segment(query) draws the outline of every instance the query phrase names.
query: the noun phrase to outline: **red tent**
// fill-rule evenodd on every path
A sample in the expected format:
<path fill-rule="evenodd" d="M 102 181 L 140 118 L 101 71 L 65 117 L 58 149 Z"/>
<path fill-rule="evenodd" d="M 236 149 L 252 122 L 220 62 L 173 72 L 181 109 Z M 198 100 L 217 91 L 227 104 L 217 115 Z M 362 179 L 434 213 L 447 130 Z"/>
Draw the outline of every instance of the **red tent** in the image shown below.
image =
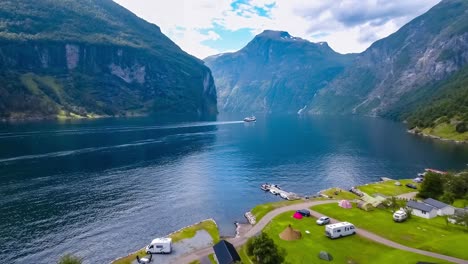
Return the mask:
<path fill-rule="evenodd" d="M 296 219 L 302 219 L 303 218 L 302 214 L 301 214 L 298 212 L 297 212 L 292 216 Z"/>

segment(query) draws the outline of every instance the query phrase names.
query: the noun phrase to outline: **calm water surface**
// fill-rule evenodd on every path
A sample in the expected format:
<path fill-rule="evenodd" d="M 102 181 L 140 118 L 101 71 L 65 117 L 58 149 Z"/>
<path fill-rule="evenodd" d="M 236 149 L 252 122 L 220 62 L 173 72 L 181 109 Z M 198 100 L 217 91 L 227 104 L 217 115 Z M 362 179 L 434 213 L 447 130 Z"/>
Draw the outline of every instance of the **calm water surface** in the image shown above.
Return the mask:
<path fill-rule="evenodd" d="M 256 124 L 243 124 L 241 116 L 229 115 L 210 120 L 165 119 L 157 118 L 113 119 L 59 123 L 52 122 L 8 125 L 0 125 L 0 259 L 6 263 L 54 263 L 63 253 L 73 253 L 84 257 L 87 263 L 105 263 L 142 247 L 155 237 L 161 236 L 195 222 L 212 217 L 218 222 L 222 235 L 233 235 L 235 220 L 243 220 L 243 214 L 256 204 L 279 199 L 260 191 L 259 184 L 266 182 L 273 182 L 281 185 L 287 190 L 303 194 L 313 194 L 322 189 L 333 186 L 347 187 L 377 180 L 381 177 L 402 178 L 412 177 L 426 167 L 449 170 L 466 168 L 468 161 L 468 146 L 441 142 L 409 135 L 401 124 L 379 119 L 351 117 L 321 117 L 271 116 L 260 117 Z"/>

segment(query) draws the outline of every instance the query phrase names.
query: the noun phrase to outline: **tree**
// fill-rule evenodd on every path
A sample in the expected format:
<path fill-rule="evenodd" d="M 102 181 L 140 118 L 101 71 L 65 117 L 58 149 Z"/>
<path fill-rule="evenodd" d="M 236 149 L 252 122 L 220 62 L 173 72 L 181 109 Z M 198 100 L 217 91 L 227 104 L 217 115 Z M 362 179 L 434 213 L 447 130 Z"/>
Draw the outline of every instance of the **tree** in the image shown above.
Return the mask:
<path fill-rule="evenodd" d="M 58 264 L 82 264 L 83 260 L 82 258 L 75 256 L 74 256 L 70 254 L 65 254 L 67 255 L 62 256 L 58 262 Z"/>
<path fill-rule="evenodd" d="M 280 264 L 284 262 L 285 251 L 280 249 L 276 246 L 274 242 L 267 234 L 262 232 L 259 236 L 251 238 L 247 243 L 247 254 L 255 259 L 257 264 Z"/>
<path fill-rule="evenodd" d="M 455 194 L 449 191 L 445 191 L 443 195 L 440 198 L 441 201 L 446 203 L 448 204 L 452 204 L 455 200 Z"/>
<path fill-rule="evenodd" d="M 418 195 L 423 198 L 431 198 L 436 199 L 444 193 L 444 182 L 442 178 L 443 175 L 435 173 L 430 172 L 425 175 L 424 180 L 421 185 L 421 188 Z"/>

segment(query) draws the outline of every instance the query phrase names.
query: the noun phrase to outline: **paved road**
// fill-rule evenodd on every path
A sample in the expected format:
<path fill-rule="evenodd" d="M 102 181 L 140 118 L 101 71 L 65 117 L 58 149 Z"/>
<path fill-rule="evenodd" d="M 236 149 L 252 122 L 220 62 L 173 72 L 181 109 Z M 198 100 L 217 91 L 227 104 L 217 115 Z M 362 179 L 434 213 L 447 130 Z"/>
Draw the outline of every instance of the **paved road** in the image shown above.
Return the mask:
<path fill-rule="evenodd" d="M 285 212 L 297 210 L 317 205 L 331 203 L 337 203 L 337 200 L 325 200 L 323 201 L 311 201 L 279 208 L 272 211 L 267 214 L 251 229 L 239 237 L 228 239 L 236 248 L 242 246 L 249 238 L 254 236 L 261 232 L 266 225 L 276 216 Z M 431 252 L 408 247 L 394 242 L 377 235 L 365 230 L 357 228 L 357 234 L 381 244 L 391 247 L 419 254 L 460 264 L 468 264 L 468 261 L 449 256 Z M 181 257 L 175 263 L 189 263 L 193 261 L 198 260 L 208 255 L 213 253 L 212 247 L 208 247 Z M 311 215 L 317 218 L 323 215 L 318 212 L 311 210 Z M 332 222 L 337 222 L 337 220 L 331 218 Z"/>

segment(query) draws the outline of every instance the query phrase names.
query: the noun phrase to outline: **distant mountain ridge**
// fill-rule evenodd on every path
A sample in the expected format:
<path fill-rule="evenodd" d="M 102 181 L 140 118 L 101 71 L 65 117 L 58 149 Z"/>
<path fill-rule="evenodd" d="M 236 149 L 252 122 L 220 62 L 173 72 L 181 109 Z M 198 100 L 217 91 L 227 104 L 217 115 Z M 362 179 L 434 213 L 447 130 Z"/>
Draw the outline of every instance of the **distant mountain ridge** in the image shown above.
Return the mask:
<path fill-rule="evenodd" d="M 318 90 L 324 87 L 339 74 L 343 71 L 346 66 L 350 65 L 355 56 L 354 54 L 344 55 L 335 52 L 325 42 L 319 43 L 313 43 L 303 39 L 291 36 L 288 32 L 281 31 L 266 30 L 258 35 L 242 49 L 236 52 L 221 54 L 209 57 L 204 60 L 212 70 L 217 88 L 219 110 L 227 112 L 297 112 L 308 104 Z"/>
<path fill-rule="evenodd" d="M 218 89 L 219 110 L 230 112 L 297 112 L 319 114 L 355 114 L 386 117 L 393 119 L 403 120 L 425 104 L 434 104 L 446 88 L 454 85 L 445 85 L 456 74 L 468 65 L 468 0 L 443 0 L 426 13 L 412 20 L 392 35 L 377 41 L 361 54 L 341 55 L 330 49 L 326 43 L 312 43 L 300 38 L 294 38 L 286 32 L 268 30 L 258 35 L 245 47 L 237 52 L 217 55 L 205 59 L 207 65 L 212 69 Z M 465 106 L 461 106 L 457 116 L 467 116 L 464 112 Z M 426 119 L 423 124 L 429 124 Z"/>
<path fill-rule="evenodd" d="M 397 118 L 401 118 L 402 114 L 413 110 L 419 103 L 429 101 L 438 88 L 436 84 L 443 85 L 444 81 L 468 64 L 468 1 L 462 0 L 443 0 L 427 12 L 411 21 L 389 37 L 379 40 L 357 57 L 355 62 L 325 88 L 320 91 L 310 104 L 310 112 L 318 113 L 359 114 Z"/>
<path fill-rule="evenodd" d="M 160 112 L 217 113 L 216 91 L 211 72 L 200 60 L 186 53 L 163 34 L 157 26 L 146 22 L 111 0 L 43 0 L 39 1 L 25 0 L 5 0 L 0 2 L 0 118 L 7 119 L 66 117 L 117 116 L 126 115 L 137 115 Z"/>

